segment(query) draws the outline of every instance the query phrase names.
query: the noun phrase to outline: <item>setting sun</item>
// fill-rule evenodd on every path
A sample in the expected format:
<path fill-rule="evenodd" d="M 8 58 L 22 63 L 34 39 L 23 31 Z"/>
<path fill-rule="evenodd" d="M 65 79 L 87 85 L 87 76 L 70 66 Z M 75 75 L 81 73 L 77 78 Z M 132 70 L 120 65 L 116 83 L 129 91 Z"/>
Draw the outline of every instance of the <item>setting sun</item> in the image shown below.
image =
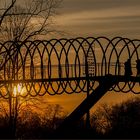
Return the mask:
<path fill-rule="evenodd" d="M 21 84 L 16 85 L 18 86 L 14 86 L 13 93 L 14 97 L 15 97 L 20 94 L 23 94 L 24 93 L 24 89 Z"/>

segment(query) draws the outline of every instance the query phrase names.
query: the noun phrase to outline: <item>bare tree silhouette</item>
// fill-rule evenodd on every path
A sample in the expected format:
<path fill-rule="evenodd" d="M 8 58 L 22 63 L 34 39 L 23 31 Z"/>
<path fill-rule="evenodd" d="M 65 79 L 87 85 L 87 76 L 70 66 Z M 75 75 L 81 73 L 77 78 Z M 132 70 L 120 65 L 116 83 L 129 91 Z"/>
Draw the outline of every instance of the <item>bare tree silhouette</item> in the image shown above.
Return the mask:
<path fill-rule="evenodd" d="M 55 15 L 57 7 L 58 7 L 61 1 L 59 0 L 27 0 L 21 1 L 21 5 L 17 0 L 11 0 L 11 1 L 10 5 L 8 2 L 3 1 L 1 2 L 3 6 L 0 10 L 1 12 L 0 18 L 1 16 L 0 23 L 0 35 L 1 41 L 11 40 L 14 41 L 22 40 L 23 41 L 36 38 L 42 38 L 42 36 L 46 36 L 45 37 L 50 33 L 55 32 L 55 28 L 54 30 L 51 25 L 53 24 L 53 22 L 52 17 Z"/>
<path fill-rule="evenodd" d="M 138 130 L 140 129 L 140 111 L 139 113 L 140 107 L 140 98 L 134 98 L 119 104 L 111 106 L 105 104 L 103 105 L 99 108 L 97 110 L 93 115 L 92 118 L 92 123 L 95 127 L 98 132 L 105 137 L 120 138 L 139 138 L 139 134 Z"/>
<path fill-rule="evenodd" d="M 62 121 L 67 115 L 68 114 L 64 111 L 63 107 L 58 104 L 48 104 L 45 109 L 44 111 L 44 115 L 43 119 L 44 117 L 43 121 L 44 119 L 44 124 L 48 124 L 50 126 L 48 127 L 55 130 L 61 123 L 61 119 Z"/>
<path fill-rule="evenodd" d="M 2 58 L 5 64 L 6 62 L 7 64 L 6 73 L 8 73 L 8 79 L 11 80 L 16 76 L 15 69 L 18 71 L 22 65 L 18 58 L 18 50 L 21 46 L 16 42 L 21 41 L 31 40 L 35 38 L 40 38 L 45 37 L 50 33 L 55 31 L 52 27 L 52 18 L 55 14 L 56 10 L 59 5 L 61 1 L 59 0 L 25 0 L 20 3 L 16 0 L 11 0 L 9 1 L 0 1 L 0 38 L 1 42 L 9 41 L 10 40 L 15 42 L 14 48 L 11 49 L 8 55 L 8 56 L 3 54 L 5 54 L 5 52 L 1 52 Z M 19 111 L 23 110 L 23 108 L 21 109 L 22 105 L 26 104 L 26 107 L 30 108 L 31 104 L 29 105 L 30 102 L 34 103 L 35 107 L 36 99 L 28 97 L 24 99 L 23 98 L 21 102 L 20 96 L 19 98 L 17 94 L 14 98 L 13 95 L 13 90 L 14 86 L 10 84 L 6 87 L 7 89 L 8 87 L 9 95 L 8 99 L 3 102 L 2 107 L 6 103 L 8 107 L 8 112 L 4 107 L 3 111 L 5 111 L 5 116 L 9 117 L 9 126 L 12 127 L 9 131 L 11 133 L 11 137 L 15 137 L 14 136 L 16 132 L 16 126 L 17 120 L 19 113 Z M 9 55 L 13 59 L 9 60 L 9 59 Z M 11 69 L 11 65 L 14 65 L 13 69 Z"/>
<path fill-rule="evenodd" d="M 42 100 L 43 99 L 35 98 L 29 96 L 24 99 L 20 97 L 17 96 L 16 98 L 11 98 L 10 102 L 9 104 L 9 100 L 5 99 L 1 99 L 0 106 L 0 114 L 3 119 L 4 117 L 4 121 L 7 127 L 7 133 L 9 136 L 9 138 L 13 137 L 14 139 L 17 135 L 17 125 L 20 125 L 21 121 L 18 120 L 21 118 L 24 118 L 24 120 L 22 120 L 22 122 L 29 119 L 30 114 L 36 114 L 33 112 L 38 112 L 38 117 L 42 110 L 42 113 L 44 108 L 45 107 L 41 107 L 45 105 L 43 104 L 47 104 L 47 102 Z M 25 112 L 27 116 L 25 118 Z M 10 103 L 11 105 L 11 106 L 9 105 Z"/>
<path fill-rule="evenodd" d="M 29 97 L 28 99 L 20 100 L 18 98 L 17 107 L 17 108 L 13 110 L 16 115 L 17 116 L 13 116 L 15 114 L 12 114 L 12 118 L 11 122 L 12 128 L 10 127 L 10 131 L 12 130 L 12 135 L 9 131 L 8 133 L 9 125 L 9 121 L 11 118 L 10 114 L 9 113 L 9 109 L 8 105 L 10 103 L 6 100 L 2 100 L 0 104 L 0 131 L 1 129 L 3 133 L 0 134 L 0 138 L 45 138 L 52 137 L 51 135 L 54 130 L 55 132 L 56 127 L 61 124 L 61 123 L 64 119 L 66 117 L 66 113 L 60 105 L 56 104 L 48 104 L 50 103 L 44 101 L 41 99 L 37 98 L 33 98 Z"/>
<path fill-rule="evenodd" d="M 2 4 L 2 0 L 0 4 L 1 5 L 0 12 L 0 27 L 5 17 L 8 16 L 8 12 L 9 12 L 11 8 L 12 10 L 12 8 L 16 2 L 16 0 L 10 0 L 12 1 L 5 6 L 6 5 Z"/>

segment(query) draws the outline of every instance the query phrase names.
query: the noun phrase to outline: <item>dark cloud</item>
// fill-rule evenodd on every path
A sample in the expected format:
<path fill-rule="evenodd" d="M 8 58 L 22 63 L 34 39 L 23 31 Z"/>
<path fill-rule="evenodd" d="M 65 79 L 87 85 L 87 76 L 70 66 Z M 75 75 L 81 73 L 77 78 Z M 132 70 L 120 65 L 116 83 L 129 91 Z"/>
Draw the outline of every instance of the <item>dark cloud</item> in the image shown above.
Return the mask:
<path fill-rule="evenodd" d="M 62 3 L 61 7 L 61 11 L 63 14 L 63 12 L 67 13 L 66 12 L 70 13 L 79 11 L 92 10 L 103 10 L 112 8 L 121 7 L 125 7 L 123 8 L 127 7 L 138 6 L 140 5 L 140 0 L 63 0 Z"/>
<path fill-rule="evenodd" d="M 62 4 L 61 13 L 61 17 L 59 17 L 59 19 L 60 27 L 72 35 L 78 36 L 91 35 L 96 35 L 100 36 L 104 35 L 109 36 L 116 36 L 120 35 L 128 37 L 137 38 L 139 38 L 140 36 L 140 0 L 63 0 Z"/>
<path fill-rule="evenodd" d="M 114 22 L 119 21 L 120 21 L 124 22 L 122 21 L 127 22 L 139 22 L 140 25 L 140 15 L 135 15 L 133 16 L 122 16 L 108 17 L 99 17 L 87 18 L 86 17 L 86 22 L 91 21 L 95 22 L 93 21 L 97 22 L 96 21 L 103 23 L 101 22 L 107 22 L 105 21 L 109 22 L 110 21 L 111 22 L 116 21 Z M 74 19 L 80 22 L 84 20 L 85 20 L 84 16 L 83 18 L 81 17 L 76 19 Z"/>

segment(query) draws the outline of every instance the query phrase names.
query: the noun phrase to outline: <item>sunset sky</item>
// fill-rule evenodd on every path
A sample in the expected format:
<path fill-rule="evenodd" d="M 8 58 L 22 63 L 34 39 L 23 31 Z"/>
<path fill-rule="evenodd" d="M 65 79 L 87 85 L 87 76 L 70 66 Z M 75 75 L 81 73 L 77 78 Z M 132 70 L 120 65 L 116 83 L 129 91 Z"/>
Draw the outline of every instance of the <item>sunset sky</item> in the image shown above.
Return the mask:
<path fill-rule="evenodd" d="M 58 29 L 65 32 L 65 37 L 80 37 L 78 36 L 86 37 L 90 36 L 94 37 L 103 36 L 110 38 L 117 36 L 127 37 L 133 39 L 135 38 L 140 39 L 140 0 L 63 0 L 58 10 L 58 14 L 55 18 L 55 25 L 57 25 Z M 87 96 L 83 94 L 78 95 L 72 94 L 74 95 L 69 95 L 63 94 L 65 95 L 50 97 L 48 98 L 50 102 L 55 103 L 60 103 L 67 111 L 71 111 L 77 106 L 81 103 L 81 101 Z M 100 103 L 116 103 L 121 102 L 127 99 L 127 97 L 132 97 L 138 96 L 131 93 L 129 94 L 124 94 L 112 92 L 108 92 L 99 102 Z"/>
<path fill-rule="evenodd" d="M 132 38 L 139 38 L 140 36 L 140 0 L 63 0 L 58 10 L 59 16 L 55 17 L 56 23 L 60 29 L 66 32 L 68 37 L 79 36 L 105 36 L 109 37 L 120 36 Z"/>
<path fill-rule="evenodd" d="M 62 0 L 61 4 L 57 10 L 57 15 L 53 17 L 54 23 L 54 25 L 56 29 L 63 32 L 62 38 L 87 37 L 91 36 L 92 37 L 106 36 L 106 37 L 110 38 L 118 36 L 127 37 L 133 39 L 140 39 L 140 0 Z M 46 99 L 49 103 L 58 104 L 62 105 L 68 112 L 70 112 L 83 101 L 86 96 L 86 93 L 81 93 L 79 94 L 73 94 L 71 95 L 63 94 L 60 96 L 53 96 L 45 95 Z M 112 92 L 108 92 L 99 102 L 100 103 L 114 103 L 121 102 L 129 97 L 136 96 L 136 95 L 130 93 L 128 94 L 124 94 Z M 22 0 L 18 1 L 22 3 Z M 52 37 L 55 38 L 55 36 Z"/>

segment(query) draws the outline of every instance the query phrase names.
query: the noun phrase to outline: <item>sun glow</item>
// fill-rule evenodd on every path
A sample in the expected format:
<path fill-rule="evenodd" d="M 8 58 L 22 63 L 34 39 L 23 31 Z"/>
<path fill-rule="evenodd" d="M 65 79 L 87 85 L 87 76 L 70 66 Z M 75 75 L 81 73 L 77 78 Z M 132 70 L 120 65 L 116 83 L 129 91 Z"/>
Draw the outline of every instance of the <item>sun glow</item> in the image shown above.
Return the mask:
<path fill-rule="evenodd" d="M 21 84 L 16 84 L 18 85 L 14 86 L 13 93 L 14 97 L 18 96 L 19 95 L 23 95 L 25 91 L 24 86 L 23 88 Z"/>

